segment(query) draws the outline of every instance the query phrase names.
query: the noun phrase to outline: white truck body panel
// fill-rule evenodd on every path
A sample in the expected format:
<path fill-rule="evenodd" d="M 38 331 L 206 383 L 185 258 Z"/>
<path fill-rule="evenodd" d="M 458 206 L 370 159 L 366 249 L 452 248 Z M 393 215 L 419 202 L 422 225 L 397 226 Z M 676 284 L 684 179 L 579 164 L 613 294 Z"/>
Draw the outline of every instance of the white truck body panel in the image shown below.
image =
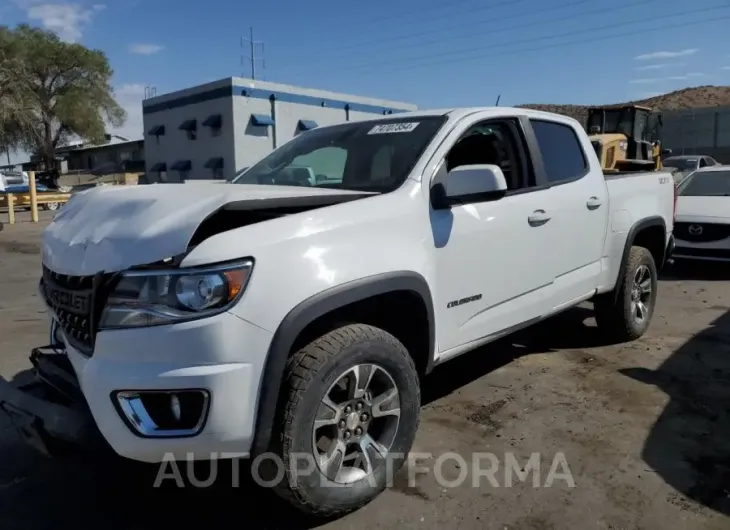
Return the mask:
<path fill-rule="evenodd" d="M 668 244 L 673 224 L 673 180 L 667 172 L 605 178 L 589 141 L 576 120 L 526 109 L 489 108 L 404 114 L 397 117 L 411 120 L 448 113 L 448 119 L 420 156 L 401 187 L 389 193 L 362 197 L 352 200 L 223 231 L 204 240 L 185 254 L 180 267 L 197 267 L 251 256 L 256 260 L 252 276 L 240 302 L 216 317 L 163 326 L 99 331 L 92 358 L 72 349 L 68 351 L 95 419 L 106 439 L 120 455 L 144 461 L 161 461 L 166 453 L 197 452 L 203 459 L 212 451 L 245 454 L 250 450 L 267 352 L 281 322 L 297 305 L 325 291 L 380 274 L 405 271 L 423 277 L 433 298 L 435 335 L 433 359 L 436 363 L 614 288 L 628 237 L 637 224 L 650 218 L 664 224 Z M 95 189 L 75 195 L 47 228 L 43 240 L 43 264 L 58 274 L 80 275 L 124 270 L 186 253 L 192 235 L 207 217 L 231 202 L 298 197 L 340 196 L 351 192 L 313 188 L 232 184 L 219 187 L 169 185 Z M 544 120 L 569 126 L 578 136 L 587 161 L 587 173 L 577 180 L 506 196 L 499 200 L 460 205 L 444 211 L 430 208 L 430 189 L 447 152 L 469 127 L 492 118 L 522 118 Z M 134 436 L 114 410 L 108 395 L 119 388 L 184 388 L 207 387 L 214 396 L 211 417 L 201 436 L 162 441 Z M 478 301 L 450 307 L 452 301 L 479 294 Z"/>

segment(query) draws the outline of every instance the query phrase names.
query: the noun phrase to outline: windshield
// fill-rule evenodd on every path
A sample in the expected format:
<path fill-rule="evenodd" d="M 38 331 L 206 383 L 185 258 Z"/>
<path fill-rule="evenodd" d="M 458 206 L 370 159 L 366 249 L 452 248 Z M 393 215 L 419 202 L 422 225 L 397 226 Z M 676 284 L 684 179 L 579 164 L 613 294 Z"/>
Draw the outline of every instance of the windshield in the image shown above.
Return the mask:
<path fill-rule="evenodd" d="M 690 158 L 670 157 L 662 160 L 662 165 L 666 167 L 672 167 L 682 171 L 693 170 L 697 168 L 698 162 L 698 158 Z"/>
<path fill-rule="evenodd" d="M 679 196 L 730 196 L 730 169 L 723 171 L 698 171 L 689 176 L 680 184 L 678 192 Z"/>
<path fill-rule="evenodd" d="M 390 192 L 400 187 L 427 146 L 446 120 L 445 116 L 355 122 L 313 130 L 303 133 L 273 152 L 253 166 L 239 173 L 233 181 L 234 184 L 253 184 L 319 187 L 359 191 Z"/>

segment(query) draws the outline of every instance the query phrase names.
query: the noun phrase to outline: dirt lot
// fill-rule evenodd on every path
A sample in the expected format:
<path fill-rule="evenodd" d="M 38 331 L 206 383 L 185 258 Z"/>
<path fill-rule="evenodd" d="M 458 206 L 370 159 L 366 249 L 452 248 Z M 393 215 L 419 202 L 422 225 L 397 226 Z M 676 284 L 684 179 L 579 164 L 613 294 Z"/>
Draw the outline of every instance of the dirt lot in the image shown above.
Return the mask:
<path fill-rule="evenodd" d="M 451 459 L 439 468 L 434 460 L 421 463 L 433 472 L 418 475 L 410 486 L 407 472 L 398 476 L 391 489 L 361 511 L 322 527 L 334 529 L 440 528 L 533 530 L 564 529 L 646 529 L 717 530 L 730 528 L 730 270 L 704 267 L 669 271 L 660 284 L 659 303 L 649 335 L 633 344 L 607 345 L 597 342 L 589 309 L 577 308 L 533 330 L 450 362 L 424 381 L 425 407 L 414 450 L 439 455 L 451 451 L 463 456 L 470 474 L 472 452 L 491 452 L 503 462 L 508 452 L 524 463 L 533 452 L 541 453 L 540 487 L 535 488 L 531 479 L 508 487 L 502 471 L 496 474 L 499 488 L 485 479 L 475 488 L 471 476 L 457 488 L 437 484 L 436 470 L 449 480 L 458 477 L 463 467 Z M 233 521 L 248 528 L 311 528 L 315 525 L 283 508 L 270 493 L 247 482 L 235 490 L 223 479 L 209 489 L 152 488 L 155 471 L 113 459 L 94 460 L 77 456 L 58 461 L 46 460 L 20 445 L 7 424 L 0 424 L 0 527 L 4 530 L 54 528 L 142 530 L 163 527 L 207 529 L 230 527 Z M 0 233 L 0 374 L 9 379 L 26 370 L 28 349 L 47 340 L 46 316 L 35 292 L 39 268 L 38 244 L 40 227 L 21 223 Z M 562 451 L 576 485 L 573 489 L 561 478 L 544 488 L 553 457 Z"/>

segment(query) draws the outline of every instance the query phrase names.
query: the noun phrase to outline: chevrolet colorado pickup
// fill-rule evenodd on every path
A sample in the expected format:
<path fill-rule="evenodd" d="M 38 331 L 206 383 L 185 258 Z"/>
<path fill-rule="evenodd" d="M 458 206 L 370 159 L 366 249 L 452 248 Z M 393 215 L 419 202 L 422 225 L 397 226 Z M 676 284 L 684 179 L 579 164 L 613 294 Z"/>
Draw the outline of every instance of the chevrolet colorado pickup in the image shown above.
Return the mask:
<path fill-rule="evenodd" d="M 526 109 L 470 108 L 410 113 L 319 128 L 297 136 L 225 185 L 159 185 L 99 188 L 75 194 L 43 232 L 41 293 L 52 319 L 51 344 L 35 349 L 31 356 L 38 378 L 31 386 L 0 385 L 0 405 L 28 441 L 45 451 L 58 439 L 81 444 L 96 432 L 121 457 L 152 463 L 175 459 L 276 454 L 286 471 L 276 490 L 306 513 L 337 515 L 361 507 L 387 486 L 388 457 L 397 456 L 393 473 L 411 448 L 420 418 L 420 378 L 443 362 L 590 299 L 594 302 L 599 330 L 618 342 L 638 339 L 650 324 L 657 296 L 657 272 L 672 251 L 675 189 L 671 175 L 661 172 L 604 175 L 585 131 L 571 118 Z M 315 468 L 304 474 L 297 465 L 308 454 Z"/>

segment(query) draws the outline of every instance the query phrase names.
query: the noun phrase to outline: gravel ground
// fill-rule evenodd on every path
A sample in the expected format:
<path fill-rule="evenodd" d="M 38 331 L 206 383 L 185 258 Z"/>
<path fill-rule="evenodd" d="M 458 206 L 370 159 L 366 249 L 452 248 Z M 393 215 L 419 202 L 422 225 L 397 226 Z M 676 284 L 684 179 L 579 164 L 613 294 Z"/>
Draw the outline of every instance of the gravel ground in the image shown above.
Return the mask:
<path fill-rule="evenodd" d="M 730 526 L 730 267 L 671 268 L 661 280 L 657 309 L 649 335 L 632 344 L 608 345 L 598 341 L 589 306 L 576 308 L 540 326 L 447 363 L 422 383 L 425 403 L 414 450 L 434 455 L 421 463 L 429 472 L 398 475 L 390 489 L 367 507 L 338 521 L 314 523 L 292 513 L 267 491 L 244 479 L 239 488 L 231 488 L 225 472 L 213 487 L 176 489 L 169 480 L 162 488 L 152 488 L 157 469 L 120 461 L 78 456 L 48 461 L 21 445 L 8 425 L 0 420 L 0 526 L 3 530 L 55 528 L 142 530 L 175 525 L 181 528 L 224 528 L 236 524 L 259 529 L 274 528 L 389 529 L 498 529 L 503 530 L 594 529 L 721 530 Z M 47 340 L 47 317 L 35 293 L 40 266 L 38 252 L 40 225 L 23 223 L 0 231 L 0 374 L 8 379 L 27 375 L 29 349 Z M 515 479 L 509 488 L 504 471 L 508 453 L 522 464 L 535 452 L 540 453 L 539 487 Z M 474 487 L 471 454 L 490 451 L 501 463 L 495 485 L 484 478 Z M 563 453 L 575 486 L 558 477 L 546 488 L 555 455 Z M 453 481 L 462 473 L 468 478 L 457 486 L 440 485 L 437 476 Z M 453 451 L 465 460 L 438 461 L 438 456 Z"/>

